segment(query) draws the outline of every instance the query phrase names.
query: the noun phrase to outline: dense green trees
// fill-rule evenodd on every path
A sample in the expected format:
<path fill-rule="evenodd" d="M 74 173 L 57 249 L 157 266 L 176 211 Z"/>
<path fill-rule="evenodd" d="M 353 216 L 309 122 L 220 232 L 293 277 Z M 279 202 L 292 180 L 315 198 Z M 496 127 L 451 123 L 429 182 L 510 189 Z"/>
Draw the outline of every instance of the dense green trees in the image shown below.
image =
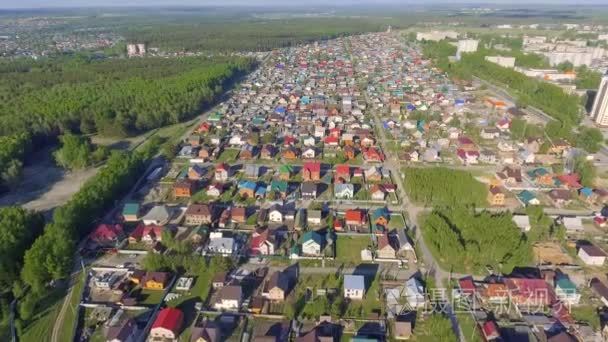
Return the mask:
<path fill-rule="evenodd" d="M 441 167 L 435 168 L 409 168 L 405 169 L 405 188 L 411 200 L 428 205 L 440 205 L 471 204 L 479 206 L 485 206 L 487 191 L 485 185 L 474 179 L 472 175 L 466 171 L 454 170 Z"/>
<path fill-rule="evenodd" d="M 455 342 L 459 340 L 454 333 L 450 319 L 441 313 L 434 313 L 417 323 L 419 329 L 416 333 L 416 341 L 427 342 L 433 342 L 437 341 L 448 342 Z"/>
<path fill-rule="evenodd" d="M 104 147 L 95 148 L 91 143 L 89 138 L 87 137 L 70 134 L 60 136 L 61 147 L 53 153 L 57 164 L 67 169 L 83 169 L 90 165 L 101 161 L 106 158 L 109 153 L 108 149 Z"/>
<path fill-rule="evenodd" d="M 460 206 L 452 206 L 436 209 L 423 220 L 422 225 L 423 235 L 430 249 L 440 262 L 447 269 L 463 273 L 479 273 L 487 265 L 491 265 L 496 269 L 508 274 L 515 266 L 528 264 L 532 257 L 531 248 L 526 238 L 512 220 L 512 215 L 508 213 L 494 214 L 487 212 L 476 213 L 474 209 Z"/>
<path fill-rule="evenodd" d="M 147 26 L 125 29 L 124 34 L 129 41 L 140 42 L 146 42 L 151 46 L 172 51 L 218 51 L 222 52 L 239 51 L 266 51 L 274 48 L 294 45 L 318 40 L 335 38 L 342 35 L 385 30 L 387 25 L 386 20 L 380 20 L 362 17 L 354 18 L 342 18 L 338 17 L 279 20 L 245 20 L 241 17 L 238 21 L 226 21 L 218 22 L 211 20 L 205 22 Z"/>
<path fill-rule="evenodd" d="M 97 81 L 72 83 L 66 82 L 9 95 L 0 104 L 0 136 L 16 132 L 30 132 L 35 134 L 48 135 L 56 132 L 69 130 L 82 131 L 86 133 L 96 131 L 109 135 L 127 135 L 178 122 L 189 118 L 214 99 L 234 77 L 252 66 L 252 61 L 245 59 L 233 59 L 218 63 L 213 60 L 197 58 L 199 63 L 191 65 L 191 69 L 172 75 L 155 78 L 136 76 L 128 78 L 114 77 L 113 70 L 99 76 Z M 45 82 L 43 78 L 39 83 Z"/>
<path fill-rule="evenodd" d="M 52 222 L 45 227 L 44 234 L 40 236 L 26 253 L 22 276 L 23 280 L 32 287 L 35 293 L 41 293 L 48 281 L 66 277 L 71 268 L 77 241 L 89 233 L 96 218 L 100 217 L 120 196 L 133 186 L 134 182 L 143 170 L 144 160 L 141 155 L 135 153 L 131 154 L 116 152 L 111 155 L 103 169 L 94 177 L 85 183 L 67 204 L 55 210 Z"/>
<path fill-rule="evenodd" d="M 590 187 L 594 187 L 594 181 L 596 177 L 597 173 L 595 166 L 592 161 L 588 160 L 584 156 L 580 156 L 575 159 L 574 164 L 574 170 L 580 177 L 580 181 L 583 186 Z"/>
<path fill-rule="evenodd" d="M 592 90 L 598 89 L 601 79 L 601 74 L 597 72 L 590 70 L 585 66 L 581 66 L 576 70 L 577 76 L 575 83 L 578 89 L 594 89 Z"/>
<path fill-rule="evenodd" d="M 30 139 L 27 133 L 0 136 L 0 192 L 2 192 L 4 188 L 9 187 L 20 179 L 23 163 L 23 159 L 28 151 L 30 150 Z"/>
<path fill-rule="evenodd" d="M 603 144 L 603 134 L 599 129 L 595 128 L 581 127 L 576 137 L 575 144 L 576 146 L 585 150 L 590 153 L 594 153 L 598 152 Z"/>
<path fill-rule="evenodd" d="M 44 225 L 44 219 L 41 214 L 26 211 L 25 209 L 18 207 L 6 207 L 0 209 L 0 292 L 10 292 L 12 288 L 13 282 L 19 278 L 19 273 L 22 266 L 24 254 L 26 250 L 41 233 Z"/>

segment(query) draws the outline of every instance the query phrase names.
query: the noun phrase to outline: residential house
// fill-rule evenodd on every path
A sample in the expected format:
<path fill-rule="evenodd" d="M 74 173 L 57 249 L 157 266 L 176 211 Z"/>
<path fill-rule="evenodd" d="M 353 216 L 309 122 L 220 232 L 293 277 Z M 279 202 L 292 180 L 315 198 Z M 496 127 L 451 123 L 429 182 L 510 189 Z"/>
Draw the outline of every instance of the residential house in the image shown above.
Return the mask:
<path fill-rule="evenodd" d="M 529 178 L 537 184 L 543 186 L 554 186 L 555 184 L 554 177 L 552 173 L 548 169 L 541 167 L 535 168 L 527 172 Z"/>
<path fill-rule="evenodd" d="M 575 284 L 565 275 L 560 275 L 562 276 L 558 276 L 555 282 L 555 290 L 557 298 L 563 303 L 570 305 L 578 305 L 580 301 L 581 297 L 581 293 L 577 289 Z"/>
<path fill-rule="evenodd" d="M 579 247 L 578 254 L 579 258 L 587 265 L 602 266 L 605 262 L 607 254 L 603 250 L 596 246 L 592 244 L 586 244 Z"/>
<path fill-rule="evenodd" d="M 501 186 L 491 186 L 488 193 L 487 199 L 491 206 L 503 206 L 505 203 L 505 193 Z"/>
<path fill-rule="evenodd" d="M 242 289 L 240 285 L 228 285 L 220 288 L 217 295 L 217 300 L 213 306 L 215 310 L 224 311 L 238 311 L 240 308 L 243 300 L 242 295 L 243 297 Z"/>
<path fill-rule="evenodd" d="M 285 272 L 279 271 L 275 271 L 270 277 L 266 284 L 266 287 L 264 293 L 266 298 L 272 301 L 280 302 L 284 301 L 289 290 L 289 276 Z"/>
<path fill-rule="evenodd" d="M 256 255 L 273 255 L 275 252 L 275 246 L 273 241 L 271 241 L 269 232 L 268 228 L 260 232 L 254 232 L 250 243 L 250 248 L 251 254 Z"/>
<path fill-rule="evenodd" d="M 386 207 L 381 207 L 373 210 L 371 216 L 373 231 L 377 233 L 383 233 L 386 229 L 390 220 L 390 213 Z"/>
<path fill-rule="evenodd" d="M 260 173 L 260 165 L 248 164 L 244 166 L 244 173 L 245 177 L 252 179 L 256 179 L 259 177 Z"/>
<path fill-rule="evenodd" d="M 260 157 L 261 159 L 270 160 L 274 158 L 277 152 L 276 148 L 273 146 L 275 145 L 267 144 L 263 146 L 260 152 Z"/>
<path fill-rule="evenodd" d="M 394 240 L 390 235 L 386 232 L 378 236 L 377 245 L 377 257 L 380 259 L 395 259 L 398 248 Z"/>
<path fill-rule="evenodd" d="M 129 202 L 124 205 L 122 212 L 122 216 L 124 221 L 127 222 L 135 222 L 139 220 L 139 215 L 140 205 L 137 203 Z"/>
<path fill-rule="evenodd" d="M 245 207 L 233 207 L 231 211 L 231 220 L 233 223 L 240 224 L 244 224 L 246 221 L 247 215 L 247 211 Z"/>
<path fill-rule="evenodd" d="M 286 160 L 295 160 L 299 158 L 300 152 L 296 147 L 291 146 L 286 148 L 282 151 L 282 158 Z"/>
<path fill-rule="evenodd" d="M 425 307 L 425 299 L 424 288 L 421 282 L 416 277 L 412 277 L 406 281 L 405 285 L 406 295 L 406 299 L 409 305 L 412 309 L 416 309 Z"/>
<path fill-rule="evenodd" d="M 394 338 L 397 340 L 408 340 L 411 338 L 412 334 L 412 322 L 408 320 L 400 320 L 398 317 L 394 322 L 393 333 L 394 331 Z"/>
<path fill-rule="evenodd" d="M 140 284 L 144 289 L 153 290 L 164 290 L 168 284 L 172 274 L 165 272 L 146 272 L 142 279 L 141 278 Z"/>
<path fill-rule="evenodd" d="M 308 200 L 315 199 L 316 199 L 317 195 L 317 184 L 313 182 L 303 182 L 301 185 L 301 193 L 302 199 Z"/>
<path fill-rule="evenodd" d="M 304 255 L 319 256 L 325 245 L 325 238 L 320 233 L 313 231 L 308 231 L 303 235 L 302 240 L 302 252 Z"/>
<path fill-rule="evenodd" d="M 221 163 L 216 166 L 214 175 L 214 179 L 219 182 L 226 182 L 228 179 L 230 175 L 230 166 L 224 163 Z"/>
<path fill-rule="evenodd" d="M 321 224 L 322 217 L 322 213 L 321 210 L 311 210 L 309 209 L 307 213 L 307 224 L 317 226 Z"/>
<path fill-rule="evenodd" d="M 524 190 L 517 195 L 517 196 L 520 201 L 525 205 L 523 206 L 534 205 L 538 205 L 541 203 L 538 199 L 535 194 L 528 190 Z"/>
<path fill-rule="evenodd" d="M 89 239 L 97 244 L 102 245 L 116 245 L 125 236 L 124 231 L 122 225 L 118 224 L 99 224 L 89 235 Z"/>
<path fill-rule="evenodd" d="M 345 275 L 344 277 L 343 290 L 344 288 L 343 296 L 348 299 L 355 300 L 363 300 L 365 292 L 365 280 L 364 276 L 360 275 Z"/>
<path fill-rule="evenodd" d="M 239 159 L 244 160 L 249 160 L 253 159 L 256 155 L 256 150 L 254 146 L 247 143 L 245 144 L 244 144 L 239 153 Z"/>
<path fill-rule="evenodd" d="M 335 198 L 342 199 L 352 199 L 354 195 L 354 185 L 349 183 L 336 183 L 338 184 L 334 184 L 334 194 Z"/>
<path fill-rule="evenodd" d="M 286 181 L 276 180 L 272 180 L 271 183 L 271 192 L 278 194 L 281 198 L 285 198 L 287 196 L 288 184 Z"/>
<path fill-rule="evenodd" d="M 570 191 L 565 189 L 554 189 L 548 192 L 548 194 L 550 198 L 556 206 L 561 207 L 569 204 L 572 200 Z"/>
<path fill-rule="evenodd" d="M 345 213 L 345 224 L 349 226 L 360 227 L 366 224 L 367 220 L 366 219 L 366 215 L 364 211 L 360 209 L 348 209 Z"/>
<path fill-rule="evenodd" d="M 193 226 L 204 224 L 209 224 L 213 223 L 214 219 L 214 208 L 212 205 L 204 204 L 192 204 L 188 206 L 184 215 L 185 217 L 185 224 Z"/>
<path fill-rule="evenodd" d="M 188 168 L 188 179 L 194 180 L 197 181 L 202 179 L 206 174 L 206 170 L 201 166 L 197 164 L 195 164 Z"/>
<path fill-rule="evenodd" d="M 247 180 L 243 180 L 238 183 L 238 192 L 240 197 L 245 198 L 255 198 L 255 194 L 257 186 L 256 182 Z"/>
<path fill-rule="evenodd" d="M 382 173 L 381 173 L 379 168 L 372 166 L 364 171 L 364 176 L 366 181 L 369 182 L 377 182 L 381 181 L 382 177 Z"/>
<path fill-rule="evenodd" d="M 158 314 L 150 330 L 149 337 L 152 340 L 177 341 L 181 329 L 184 321 L 184 315 L 180 309 L 168 307 L 161 310 Z"/>
<path fill-rule="evenodd" d="M 195 180 L 189 179 L 183 179 L 175 182 L 173 186 L 173 193 L 176 198 L 183 197 L 191 197 L 194 193 L 196 191 L 197 183 Z"/>
<path fill-rule="evenodd" d="M 500 130 L 496 128 L 483 128 L 480 133 L 481 138 L 487 140 L 492 140 L 498 138 L 500 135 Z"/>
<path fill-rule="evenodd" d="M 303 149 L 301 157 L 304 159 L 312 159 L 316 158 L 317 154 L 316 149 L 313 147 L 308 147 L 304 149 Z"/>
<path fill-rule="evenodd" d="M 371 162 L 383 162 L 384 160 L 384 155 L 378 148 L 374 147 L 370 147 L 363 150 L 363 156 L 366 161 Z"/>
<path fill-rule="evenodd" d="M 502 170 L 496 174 L 498 179 L 502 181 L 502 182 L 506 184 L 510 184 L 514 185 L 522 182 L 521 168 L 516 168 L 509 166 L 505 166 Z"/>
<path fill-rule="evenodd" d="M 112 317 L 109 324 L 105 326 L 105 331 L 104 336 L 106 341 L 113 342 L 135 342 L 138 335 L 138 328 L 136 322 L 131 318 L 121 319 L 117 321 Z"/>
<path fill-rule="evenodd" d="M 214 322 L 206 319 L 199 323 L 198 320 L 191 329 L 191 335 L 190 342 L 222 342 L 222 335 L 220 327 Z"/>
<path fill-rule="evenodd" d="M 206 191 L 206 195 L 210 197 L 220 197 L 223 192 L 223 185 L 220 183 L 213 183 L 208 186 Z"/>
<path fill-rule="evenodd" d="M 279 166 L 279 178 L 280 180 L 284 180 L 286 181 L 290 179 L 292 174 L 293 174 L 293 167 L 290 165 L 286 164 Z"/>
<path fill-rule="evenodd" d="M 371 199 L 373 200 L 380 201 L 384 201 L 386 196 L 386 192 L 383 186 L 376 184 L 375 184 L 371 186 L 370 191 Z"/>
<path fill-rule="evenodd" d="M 316 162 L 305 162 L 302 168 L 302 176 L 304 181 L 316 181 L 320 180 L 321 164 L 322 163 Z"/>
<path fill-rule="evenodd" d="M 479 163 L 479 159 L 480 153 L 476 150 L 470 150 L 458 149 L 457 151 L 457 155 L 459 159 L 462 163 L 466 165 L 471 164 L 477 164 Z"/>
<path fill-rule="evenodd" d="M 284 216 L 283 212 L 279 206 L 275 205 L 269 209 L 268 219 L 269 217 L 269 222 L 272 222 L 279 223 L 283 222 Z"/>
<path fill-rule="evenodd" d="M 234 239 L 231 237 L 224 237 L 221 232 L 211 232 L 209 238 L 209 242 L 207 246 L 207 250 L 211 253 L 215 253 L 225 255 L 231 255 L 234 251 Z"/>
<path fill-rule="evenodd" d="M 334 175 L 335 182 L 343 182 L 341 183 L 350 182 L 351 177 L 349 165 L 345 164 L 340 164 L 336 166 L 336 167 Z"/>

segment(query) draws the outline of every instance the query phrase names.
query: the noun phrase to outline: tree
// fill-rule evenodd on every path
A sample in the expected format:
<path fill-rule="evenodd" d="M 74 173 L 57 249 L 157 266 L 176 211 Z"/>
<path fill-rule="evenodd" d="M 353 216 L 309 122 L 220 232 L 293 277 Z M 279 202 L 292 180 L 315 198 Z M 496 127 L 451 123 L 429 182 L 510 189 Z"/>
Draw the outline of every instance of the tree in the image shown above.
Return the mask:
<path fill-rule="evenodd" d="M 77 136 L 69 133 L 64 135 L 60 136 L 61 146 L 54 154 L 55 159 L 58 165 L 68 169 L 83 169 L 90 165 L 92 152 L 93 148 L 88 138 Z"/>
<path fill-rule="evenodd" d="M 576 137 L 575 144 L 577 147 L 581 148 L 590 153 L 595 153 L 599 151 L 603 143 L 603 134 L 599 129 L 595 128 L 581 127 Z"/>
<path fill-rule="evenodd" d="M 595 167 L 592 161 L 587 160 L 584 156 L 580 156 L 575 159 L 574 166 L 574 170 L 580 177 L 580 181 L 583 186 L 589 187 L 593 187 L 597 172 Z"/>
<path fill-rule="evenodd" d="M 574 70 L 574 64 L 569 61 L 564 61 L 566 62 L 559 63 L 556 68 L 560 71 L 563 72 L 570 71 Z"/>

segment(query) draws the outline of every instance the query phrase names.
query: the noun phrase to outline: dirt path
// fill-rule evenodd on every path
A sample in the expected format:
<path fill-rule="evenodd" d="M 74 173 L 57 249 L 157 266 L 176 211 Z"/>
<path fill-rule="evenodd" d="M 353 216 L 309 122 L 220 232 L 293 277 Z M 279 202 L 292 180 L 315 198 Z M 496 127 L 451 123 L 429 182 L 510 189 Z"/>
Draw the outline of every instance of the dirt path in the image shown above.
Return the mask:
<path fill-rule="evenodd" d="M 97 173 L 100 168 L 92 168 L 80 171 L 72 172 L 68 172 L 56 166 L 53 161 L 51 150 L 47 148 L 36 153 L 32 158 L 35 162 L 31 165 L 26 166 L 23 171 L 23 180 L 15 189 L 10 192 L 0 196 L 0 206 L 20 205 L 28 209 L 44 212 L 50 211 L 58 206 L 62 205 L 70 199 L 74 193 L 80 189 L 81 185 Z"/>

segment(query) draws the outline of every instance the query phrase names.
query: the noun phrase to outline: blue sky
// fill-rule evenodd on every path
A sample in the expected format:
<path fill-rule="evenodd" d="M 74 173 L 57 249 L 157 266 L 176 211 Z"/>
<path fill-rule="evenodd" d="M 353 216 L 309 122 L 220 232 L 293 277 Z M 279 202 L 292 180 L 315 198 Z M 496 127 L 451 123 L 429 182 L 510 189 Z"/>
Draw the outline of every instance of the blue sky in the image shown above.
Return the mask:
<path fill-rule="evenodd" d="M 402 4 L 415 3 L 419 4 L 424 3 L 473 3 L 496 4 L 518 4 L 541 3 L 564 4 L 576 5 L 585 4 L 606 4 L 605 0 L 532 0 L 461 0 L 454 1 L 448 0 L 426 0 L 422 1 L 408 0 L 314 0 L 306 0 L 302 2 L 286 0 L 177 0 L 64 0 L 0 0 L 0 8 L 38 8 L 61 7 L 88 7 L 111 6 L 165 6 L 169 5 L 182 6 L 207 6 L 211 5 L 218 6 L 258 5 L 263 6 L 284 6 L 287 4 L 300 5 L 341 5 L 364 4 L 376 4 L 380 3 L 389 4 Z"/>

